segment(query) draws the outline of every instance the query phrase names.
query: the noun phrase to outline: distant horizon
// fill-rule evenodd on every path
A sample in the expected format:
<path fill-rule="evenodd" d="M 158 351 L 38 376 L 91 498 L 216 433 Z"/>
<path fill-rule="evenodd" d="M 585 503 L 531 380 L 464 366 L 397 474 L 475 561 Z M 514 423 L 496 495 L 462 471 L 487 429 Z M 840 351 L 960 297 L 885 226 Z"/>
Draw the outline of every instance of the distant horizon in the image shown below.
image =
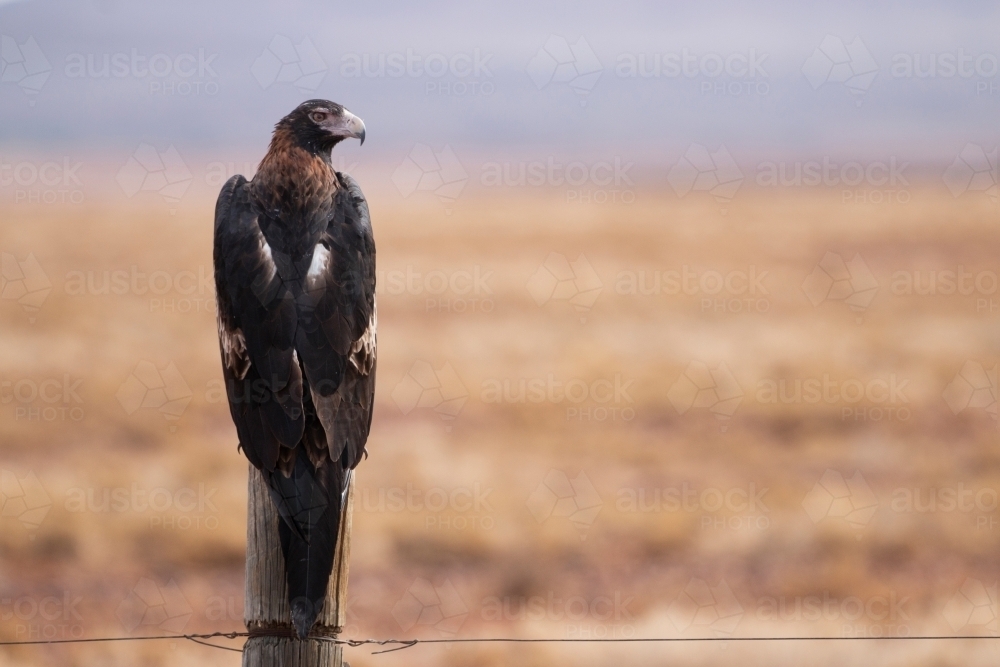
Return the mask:
<path fill-rule="evenodd" d="M 28 196 L 79 189 L 94 194 L 131 198 L 136 194 L 127 183 L 131 171 L 150 148 L 161 161 L 170 153 L 176 158 L 174 179 L 187 184 L 183 197 L 198 193 L 213 198 L 227 179 L 236 173 L 252 179 L 264 151 L 256 155 L 243 146 L 229 151 L 210 151 L 143 142 L 118 151 L 95 153 L 79 149 L 43 153 L 0 149 L 0 202 L 29 203 Z M 592 159 L 537 154 L 507 155 L 482 153 L 477 155 L 453 150 L 456 160 L 452 175 L 443 180 L 454 183 L 459 195 L 511 192 L 575 192 L 583 204 L 587 197 L 611 197 L 661 191 L 669 197 L 709 197 L 714 195 L 686 179 L 685 172 L 695 173 L 687 151 L 647 162 L 629 160 L 622 156 L 596 154 Z M 880 199 L 902 196 L 906 201 L 918 190 L 952 188 L 956 197 L 991 197 L 978 187 L 953 182 L 952 172 L 963 163 L 959 150 L 950 161 L 915 163 L 892 156 L 879 160 L 839 160 L 826 155 L 815 160 L 750 160 L 735 153 L 731 156 L 736 169 L 731 176 L 731 192 L 715 192 L 724 199 L 750 192 L 804 192 L 811 191 L 852 192 L 864 202 L 867 192 Z M 334 167 L 355 177 L 368 192 L 385 192 L 415 201 L 435 194 L 418 183 L 407 181 L 407 171 L 417 171 L 416 179 L 427 170 L 414 163 L 414 156 L 426 147 L 437 161 L 447 146 L 437 149 L 419 143 L 405 153 L 371 152 L 367 146 L 336 148 L 332 157 Z M 48 186 L 43 178 L 56 181 Z"/>

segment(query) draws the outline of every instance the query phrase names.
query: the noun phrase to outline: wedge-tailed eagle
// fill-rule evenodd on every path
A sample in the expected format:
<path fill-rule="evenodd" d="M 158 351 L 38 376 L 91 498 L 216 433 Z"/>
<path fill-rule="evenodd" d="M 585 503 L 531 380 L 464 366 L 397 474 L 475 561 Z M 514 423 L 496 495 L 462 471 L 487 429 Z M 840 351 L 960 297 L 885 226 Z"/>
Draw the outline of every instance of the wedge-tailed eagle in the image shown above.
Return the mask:
<path fill-rule="evenodd" d="M 343 505 L 351 473 L 364 455 L 372 417 L 376 363 L 375 249 L 367 202 L 354 178 L 333 169 L 330 150 L 345 138 L 365 139 L 365 123 L 340 105 L 326 100 L 309 100 L 277 122 L 270 145 L 252 181 L 235 175 L 221 189 L 215 212 L 214 259 L 220 348 L 230 410 L 244 455 L 261 471 L 280 516 L 279 526 L 293 626 L 300 639 L 306 637 L 322 607 L 332 569 Z"/>

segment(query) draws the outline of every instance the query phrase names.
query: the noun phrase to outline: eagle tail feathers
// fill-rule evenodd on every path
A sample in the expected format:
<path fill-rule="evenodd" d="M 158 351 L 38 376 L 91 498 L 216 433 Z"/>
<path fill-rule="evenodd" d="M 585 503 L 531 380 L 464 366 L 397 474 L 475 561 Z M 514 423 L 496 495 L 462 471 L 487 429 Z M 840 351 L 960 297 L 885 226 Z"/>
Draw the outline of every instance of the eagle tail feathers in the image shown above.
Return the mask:
<path fill-rule="evenodd" d="M 287 476 L 277 471 L 269 476 L 268 485 L 280 516 L 279 527 L 293 625 L 300 640 L 306 637 L 323 607 L 333 566 L 342 515 L 347 477 L 339 461 L 326 462 L 316 468 L 306 455 L 300 453 L 295 459 L 295 464 L 291 475 Z"/>

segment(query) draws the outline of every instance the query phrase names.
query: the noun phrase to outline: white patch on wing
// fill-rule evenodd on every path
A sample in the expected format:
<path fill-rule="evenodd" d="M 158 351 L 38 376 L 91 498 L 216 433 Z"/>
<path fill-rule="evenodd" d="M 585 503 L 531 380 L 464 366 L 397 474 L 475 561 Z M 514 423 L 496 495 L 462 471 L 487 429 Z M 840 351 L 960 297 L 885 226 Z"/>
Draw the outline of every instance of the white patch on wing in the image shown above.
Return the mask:
<path fill-rule="evenodd" d="M 271 248 L 264 237 L 262 232 L 258 229 L 257 233 L 259 238 L 259 253 L 260 261 L 263 266 L 265 271 L 266 281 L 269 282 L 274 278 L 277 272 L 276 266 L 273 260 Z"/>
<path fill-rule="evenodd" d="M 220 345 L 222 350 L 223 362 L 236 378 L 241 380 L 245 378 L 251 364 L 247 353 L 245 339 L 242 331 L 238 328 L 231 330 L 227 329 L 219 317 L 218 324 Z"/>
<path fill-rule="evenodd" d="M 329 267 L 330 258 L 331 254 L 328 248 L 322 243 L 318 243 L 315 247 L 306 278 L 306 284 L 308 288 L 313 288 L 325 275 Z"/>
<path fill-rule="evenodd" d="M 362 375 L 369 375 L 376 359 L 377 345 L 377 305 L 373 303 L 373 309 L 368 326 L 362 336 L 352 344 L 349 359 L 352 366 Z"/>

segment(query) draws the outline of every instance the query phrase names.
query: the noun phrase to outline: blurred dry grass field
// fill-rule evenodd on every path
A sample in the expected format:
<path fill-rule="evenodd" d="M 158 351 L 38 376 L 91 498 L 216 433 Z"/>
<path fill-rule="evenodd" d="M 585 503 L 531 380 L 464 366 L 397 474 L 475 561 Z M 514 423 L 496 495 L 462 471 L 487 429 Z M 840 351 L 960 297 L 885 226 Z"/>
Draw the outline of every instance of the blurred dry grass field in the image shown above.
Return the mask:
<path fill-rule="evenodd" d="M 574 204 L 561 192 L 469 192 L 451 204 L 370 190 L 380 273 L 379 388 L 369 453 L 357 476 L 349 635 L 357 637 L 559 637 L 997 634 L 1000 462 L 996 416 L 1000 251 L 996 203 L 931 185 L 914 187 L 907 204 L 844 204 L 840 192 L 746 189 L 724 206 L 708 197 L 639 190 L 632 204 Z M 197 193 L 173 206 L 110 196 L 75 207 L 9 206 L 0 235 L 5 277 L 0 355 L 4 511 L 0 523 L 0 638 L 14 639 L 241 630 L 246 470 L 222 395 L 211 288 L 211 198 Z M 351 665 L 760 664 L 986 665 L 998 660 L 997 643 L 971 641 L 638 645 L 427 646 L 381 656 L 352 648 Z M 178 641 L 0 649 L 3 665 L 238 664 L 239 656 Z M 23 307 L 9 261 L 30 275 L 29 253 L 52 285 L 37 311 Z"/>

